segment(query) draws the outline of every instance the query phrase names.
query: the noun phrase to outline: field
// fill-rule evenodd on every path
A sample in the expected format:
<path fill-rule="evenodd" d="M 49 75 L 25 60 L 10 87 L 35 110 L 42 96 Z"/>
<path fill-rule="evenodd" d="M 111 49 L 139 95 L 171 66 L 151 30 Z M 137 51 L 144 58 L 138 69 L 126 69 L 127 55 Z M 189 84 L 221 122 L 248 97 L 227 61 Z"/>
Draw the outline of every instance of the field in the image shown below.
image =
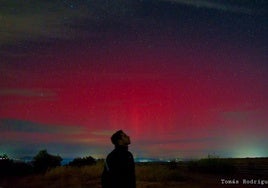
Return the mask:
<path fill-rule="evenodd" d="M 207 158 L 202 160 L 185 162 L 155 163 L 137 163 L 136 166 L 137 188 L 194 188 L 217 187 L 233 187 L 237 188 L 242 187 L 266 187 L 268 184 L 268 158 L 256 158 L 234 159 Z M 21 177 L 10 177 L 0 178 L 0 188 L 64 188 L 100 188 L 100 178 L 103 167 L 103 162 L 99 161 L 94 165 L 79 167 L 62 166 L 51 169 L 42 175 L 30 175 Z"/>

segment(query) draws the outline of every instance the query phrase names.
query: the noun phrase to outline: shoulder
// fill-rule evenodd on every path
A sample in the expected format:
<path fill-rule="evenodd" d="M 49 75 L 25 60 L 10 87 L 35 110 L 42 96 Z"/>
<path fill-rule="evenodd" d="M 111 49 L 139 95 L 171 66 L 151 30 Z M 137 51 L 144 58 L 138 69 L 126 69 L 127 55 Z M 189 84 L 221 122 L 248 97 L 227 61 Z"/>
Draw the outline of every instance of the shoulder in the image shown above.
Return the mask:
<path fill-rule="evenodd" d="M 122 150 L 114 149 L 113 151 L 108 154 L 107 159 L 108 160 L 114 160 L 119 159 L 117 160 L 124 159 L 131 159 L 129 158 L 133 159 L 133 156 L 131 152 L 127 150 Z"/>
<path fill-rule="evenodd" d="M 133 156 L 131 152 L 129 151 L 127 151 L 127 155 L 132 157 L 133 159 Z"/>
<path fill-rule="evenodd" d="M 111 151 L 107 156 L 107 159 L 112 158 L 116 155 L 116 150 Z"/>
<path fill-rule="evenodd" d="M 124 156 L 125 159 L 130 162 L 130 161 L 134 161 L 134 159 L 132 153 L 128 151 L 127 150 Z"/>

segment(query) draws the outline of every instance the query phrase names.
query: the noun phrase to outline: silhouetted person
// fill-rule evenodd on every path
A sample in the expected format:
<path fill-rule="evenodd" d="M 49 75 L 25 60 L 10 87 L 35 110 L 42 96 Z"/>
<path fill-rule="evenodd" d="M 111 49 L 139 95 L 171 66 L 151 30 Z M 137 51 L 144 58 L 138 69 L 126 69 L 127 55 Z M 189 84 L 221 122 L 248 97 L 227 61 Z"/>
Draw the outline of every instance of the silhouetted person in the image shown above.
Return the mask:
<path fill-rule="evenodd" d="M 112 135 L 111 140 L 114 145 L 115 145 L 115 149 L 107 156 L 102 176 L 102 187 L 105 188 L 136 188 L 135 167 L 133 156 L 128 150 L 128 145 L 130 144 L 130 140 L 129 136 L 125 134 L 122 130 L 118 131 Z"/>

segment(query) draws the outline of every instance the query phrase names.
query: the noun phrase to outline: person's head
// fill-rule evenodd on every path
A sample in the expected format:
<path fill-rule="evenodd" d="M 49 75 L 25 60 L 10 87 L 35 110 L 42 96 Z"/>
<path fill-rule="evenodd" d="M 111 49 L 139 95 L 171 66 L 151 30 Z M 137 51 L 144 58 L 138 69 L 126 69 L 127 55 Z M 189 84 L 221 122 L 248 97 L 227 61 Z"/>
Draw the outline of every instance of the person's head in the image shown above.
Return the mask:
<path fill-rule="evenodd" d="M 128 146 L 130 143 L 130 137 L 127 135 L 121 130 L 120 130 L 116 132 L 112 135 L 111 139 L 112 143 L 116 146 Z"/>

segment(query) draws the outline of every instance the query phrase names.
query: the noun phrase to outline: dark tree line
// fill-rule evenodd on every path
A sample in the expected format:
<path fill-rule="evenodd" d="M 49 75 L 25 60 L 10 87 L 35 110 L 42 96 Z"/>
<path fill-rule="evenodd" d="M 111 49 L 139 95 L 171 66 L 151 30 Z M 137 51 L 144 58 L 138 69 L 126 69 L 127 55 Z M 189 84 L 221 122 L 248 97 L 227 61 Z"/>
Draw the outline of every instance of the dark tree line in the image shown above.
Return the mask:
<path fill-rule="evenodd" d="M 89 156 L 88 157 L 80 158 L 76 158 L 68 164 L 71 166 L 75 166 L 79 167 L 83 166 L 96 164 L 96 161 L 93 157 Z"/>
<path fill-rule="evenodd" d="M 11 176 L 15 176 L 26 175 L 36 173 L 44 173 L 48 170 L 56 167 L 61 165 L 62 158 L 58 155 L 53 155 L 48 153 L 47 150 L 40 150 L 36 156 L 34 156 L 33 160 L 30 162 L 15 161 L 11 159 L 9 159 L 7 155 L 0 155 L 0 177 Z M 75 166 L 79 167 L 88 165 L 92 165 L 96 164 L 96 160 L 93 157 L 89 156 L 88 157 L 80 158 L 76 158 L 67 165 L 71 166 Z"/>
<path fill-rule="evenodd" d="M 10 176 L 17 176 L 29 174 L 33 173 L 33 168 L 31 164 L 27 163 L 14 161 L 8 158 L 7 155 L 4 155 L 0 156 L 0 179 L 1 177 Z"/>
<path fill-rule="evenodd" d="M 54 168 L 61 165 L 62 158 L 59 156 L 55 156 L 48 153 L 47 150 L 42 150 L 34 157 L 33 161 L 32 161 L 35 172 L 39 173 L 43 173 L 47 171 L 48 169 L 53 168 Z"/>

